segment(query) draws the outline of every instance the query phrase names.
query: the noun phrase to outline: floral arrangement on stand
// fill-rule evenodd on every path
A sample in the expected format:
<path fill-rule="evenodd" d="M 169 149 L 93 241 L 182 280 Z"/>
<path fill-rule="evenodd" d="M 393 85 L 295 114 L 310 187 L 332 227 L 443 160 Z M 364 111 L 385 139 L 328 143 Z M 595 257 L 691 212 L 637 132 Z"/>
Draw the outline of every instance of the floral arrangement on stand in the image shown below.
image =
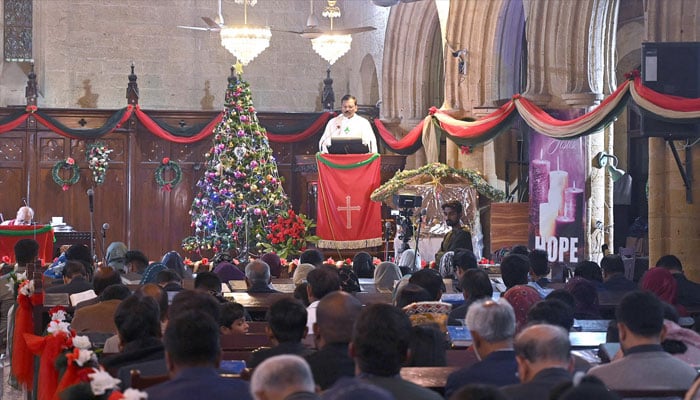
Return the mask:
<path fill-rule="evenodd" d="M 109 163 L 109 155 L 113 150 L 107 148 L 105 144 L 101 142 L 98 142 L 93 144 L 89 144 L 86 154 L 89 165 L 89 169 L 92 171 L 94 183 L 98 185 L 103 185 Z"/>
<path fill-rule="evenodd" d="M 161 162 L 161 163 L 155 171 L 155 180 L 157 184 L 158 184 L 162 191 L 169 192 L 176 186 L 179 184 L 182 178 L 182 171 L 178 163 L 174 162 L 169 157 L 164 157 Z M 173 175 L 172 179 L 168 180 L 164 179 L 164 174 L 168 171 L 172 171 Z"/>
<path fill-rule="evenodd" d="M 67 191 L 70 187 L 78 182 L 80 178 L 79 168 L 74 159 L 69 156 L 67 159 L 59 161 L 55 163 L 52 169 L 52 176 L 53 180 L 57 185 L 61 186 L 63 191 Z M 61 176 L 61 171 L 68 170 L 70 171 L 70 175 L 68 179 L 63 179 Z"/>
<path fill-rule="evenodd" d="M 318 242 L 319 238 L 310 234 L 311 228 L 315 227 L 315 224 L 303 214 L 296 214 L 292 209 L 282 212 L 268 226 L 270 233 L 267 234 L 268 243 L 259 242 L 258 246 L 268 251 L 273 251 L 282 259 L 286 259 L 290 257 L 297 256 L 307 249 L 308 245 Z"/>

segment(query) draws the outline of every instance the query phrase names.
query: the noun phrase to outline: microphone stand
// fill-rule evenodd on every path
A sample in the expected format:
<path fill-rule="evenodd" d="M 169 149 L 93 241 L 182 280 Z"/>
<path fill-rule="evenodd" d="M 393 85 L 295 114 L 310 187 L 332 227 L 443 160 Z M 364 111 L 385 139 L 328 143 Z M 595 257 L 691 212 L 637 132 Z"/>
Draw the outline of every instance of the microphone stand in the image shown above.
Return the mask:
<path fill-rule="evenodd" d="M 385 254 L 384 261 L 388 261 L 389 244 L 390 234 L 391 225 L 388 221 L 385 227 Z"/>
<path fill-rule="evenodd" d="M 421 229 L 422 224 L 424 215 L 427 213 L 425 208 L 420 212 L 419 217 L 417 230 L 415 236 L 415 243 L 414 252 L 413 263 L 412 263 L 416 269 L 416 270 L 420 270 L 420 265 L 416 265 L 418 260 L 419 251 L 418 246 Z"/>
<path fill-rule="evenodd" d="M 103 225 L 102 229 L 101 248 L 103 259 L 104 266 L 107 266 L 107 261 L 105 248 L 106 232 L 106 228 L 105 230 Z"/>
<path fill-rule="evenodd" d="M 92 258 L 94 263 L 97 263 L 97 257 L 95 248 L 96 248 L 95 244 L 94 231 L 94 207 L 93 207 L 91 208 L 90 209 L 90 236 L 91 252 Z"/>

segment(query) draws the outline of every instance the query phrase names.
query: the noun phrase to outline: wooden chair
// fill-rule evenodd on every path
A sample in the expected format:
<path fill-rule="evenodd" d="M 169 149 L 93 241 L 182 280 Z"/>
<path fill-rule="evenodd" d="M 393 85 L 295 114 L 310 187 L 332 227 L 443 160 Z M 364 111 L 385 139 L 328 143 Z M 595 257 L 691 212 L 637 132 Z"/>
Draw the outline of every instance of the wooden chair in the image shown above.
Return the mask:
<path fill-rule="evenodd" d="M 630 280 L 634 281 L 635 271 L 636 252 L 635 248 L 629 247 L 619 247 L 619 253 L 623 261 L 625 269 L 625 277 Z"/>
<path fill-rule="evenodd" d="M 164 382 L 170 379 L 168 375 L 146 376 L 141 376 L 141 372 L 138 370 L 131 370 L 131 387 L 135 389 L 142 390 L 147 388 Z"/>

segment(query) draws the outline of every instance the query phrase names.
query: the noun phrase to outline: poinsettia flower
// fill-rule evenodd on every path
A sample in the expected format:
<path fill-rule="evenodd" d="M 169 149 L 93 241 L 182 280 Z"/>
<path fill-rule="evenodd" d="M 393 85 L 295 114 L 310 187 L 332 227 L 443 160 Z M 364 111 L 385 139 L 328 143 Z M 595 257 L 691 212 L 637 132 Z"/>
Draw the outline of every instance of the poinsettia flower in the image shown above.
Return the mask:
<path fill-rule="evenodd" d="M 90 349 L 91 345 L 90 339 L 86 336 L 75 336 L 72 340 L 73 346 L 77 348 L 82 350 L 86 350 Z"/>
<path fill-rule="evenodd" d="M 106 371 L 95 368 L 93 368 L 93 373 L 89 374 L 91 381 L 90 383 L 92 391 L 95 395 L 101 395 L 105 394 L 107 390 L 117 388 L 117 386 L 121 381 L 118 379 L 114 378 L 108 373 Z"/>
<path fill-rule="evenodd" d="M 73 158 L 70 157 L 66 159 L 66 163 L 69 165 L 74 165 L 75 161 Z"/>
<path fill-rule="evenodd" d="M 2 262 L 6 264 L 9 264 L 11 261 L 10 257 L 6 255 L 4 256 L 2 256 Z"/>
<path fill-rule="evenodd" d="M 380 263 L 381 265 L 381 260 L 378 258 L 377 257 L 373 257 L 373 265 L 378 266 Z"/>
<path fill-rule="evenodd" d="M 50 314 L 51 316 L 51 320 L 56 321 L 63 322 L 61 321 L 66 321 L 66 318 L 67 314 L 65 310 L 59 309 Z"/>
<path fill-rule="evenodd" d="M 47 331 L 50 333 L 56 335 L 62 332 L 67 333 L 65 334 L 70 334 L 70 332 L 69 328 L 70 324 L 66 322 L 62 321 L 53 320 L 48 324 Z"/>

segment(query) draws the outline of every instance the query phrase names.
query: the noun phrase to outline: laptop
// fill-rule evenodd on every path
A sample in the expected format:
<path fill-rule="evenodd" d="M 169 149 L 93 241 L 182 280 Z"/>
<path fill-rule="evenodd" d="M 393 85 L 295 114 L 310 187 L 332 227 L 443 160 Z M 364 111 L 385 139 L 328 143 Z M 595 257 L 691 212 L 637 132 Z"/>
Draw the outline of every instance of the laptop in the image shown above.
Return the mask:
<path fill-rule="evenodd" d="M 328 154 L 364 154 L 369 152 L 368 146 L 362 143 L 362 139 L 359 137 L 335 137 L 331 139 L 331 143 L 328 147 Z"/>

